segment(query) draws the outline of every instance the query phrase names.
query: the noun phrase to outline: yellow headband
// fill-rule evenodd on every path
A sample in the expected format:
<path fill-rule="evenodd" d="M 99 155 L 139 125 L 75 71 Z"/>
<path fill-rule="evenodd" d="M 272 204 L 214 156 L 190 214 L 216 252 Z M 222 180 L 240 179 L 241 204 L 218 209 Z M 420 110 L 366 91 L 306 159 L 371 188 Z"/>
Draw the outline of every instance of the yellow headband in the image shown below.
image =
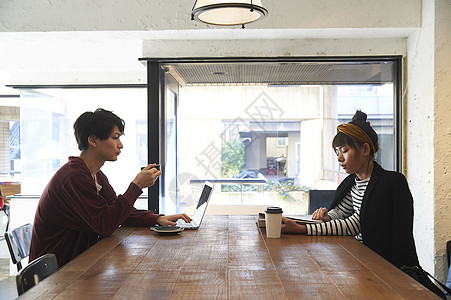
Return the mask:
<path fill-rule="evenodd" d="M 371 148 L 373 151 L 373 153 L 377 153 L 374 145 L 370 137 L 359 127 L 353 124 L 347 123 L 348 124 L 344 124 L 338 125 L 337 129 L 337 133 L 341 132 L 363 143 L 368 143 Z"/>

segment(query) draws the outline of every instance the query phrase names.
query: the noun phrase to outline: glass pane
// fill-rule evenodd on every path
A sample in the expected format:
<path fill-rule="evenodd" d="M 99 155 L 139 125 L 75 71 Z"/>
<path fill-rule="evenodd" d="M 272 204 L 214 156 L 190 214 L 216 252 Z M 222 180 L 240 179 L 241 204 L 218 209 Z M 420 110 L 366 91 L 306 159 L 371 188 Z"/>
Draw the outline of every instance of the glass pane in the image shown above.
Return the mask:
<path fill-rule="evenodd" d="M 164 183 L 162 197 L 160 197 L 160 212 L 166 214 L 175 214 L 179 212 L 179 206 L 184 204 L 178 199 L 177 195 L 179 191 L 177 171 L 177 119 L 176 115 L 177 103 L 177 95 L 172 90 L 168 89 L 166 91 L 166 137 L 165 135 L 166 143 L 166 148 L 167 150 L 164 171 L 162 175 L 164 178 Z"/>
<path fill-rule="evenodd" d="M 103 108 L 114 112 L 125 121 L 125 134 L 121 139 L 124 147 L 117 161 L 113 163 L 108 161 L 101 169 L 108 176 L 110 183 L 118 194 L 123 193 L 139 171 L 141 166 L 145 166 L 147 162 L 147 100 L 146 89 L 42 89 L 38 90 L 21 90 L 21 136 L 22 193 L 30 195 L 40 195 L 51 177 L 60 166 L 67 162 L 68 157 L 80 155 L 73 133 L 73 124 L 77 117 L 86 111 L 93 111 L 98 108 Z M 147 200 L 142 197 L 137 202 L 135 206 L 139 208 L 147 208 Z M 146 194 L 147 189 L 143 189 Z"/>
<path fill-rule="evenodd" d="M 20 148 L 20 119 L 19 98 L 12 98 L 4 97 L 0 99 L 0 192 L 4 200 L 6 196 L 20 193 L 21 188 L 20 184 L 21 178 L 20 169 L 21 171 L 20 159 L 21 155 Z"/>
<path fill-rule="evenodd" d="M 190 202 L 194 204 L 201 184 L 205 179 L 216 183 L 208 214 L 246 214 L 261 211 L 268 206 L 282 206 L 286 214 L 306 214 L 308 210 L 310 189 L 334 190 L 346 175 L 339 167 L 331 143 L 338 124 L 349 121 L 357 109 L 364 111 L 380 137 L 380 153 L 376 159 L 387 169 L 394 169 L 393 136 L 393 83 L 378 85 L 289 85 L 187 86 L 180 89 L 178 116 L 178 129 L 179 173 L 186 185 L 186 193 L 191 193 Z"/>

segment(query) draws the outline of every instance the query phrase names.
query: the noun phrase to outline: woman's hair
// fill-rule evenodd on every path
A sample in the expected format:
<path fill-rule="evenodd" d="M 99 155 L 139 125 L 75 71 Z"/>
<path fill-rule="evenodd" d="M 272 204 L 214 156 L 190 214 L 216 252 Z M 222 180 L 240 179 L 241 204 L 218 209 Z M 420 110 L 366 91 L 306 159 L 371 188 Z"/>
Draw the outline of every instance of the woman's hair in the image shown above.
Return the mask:
<path fill-rule="evenodd" d="M 122 136 L 124 132 L 125 122 L 120 118 L 112 112 L 104 109 L 99 108 L 92 112 L 86 112 L 81 115 L 77 119 L 74 124 L 74 132 L 75 136 L 78 146 L 79 150 L 87 150 L 89 145 L 88 138 L 89 136 L 93 135 L 102 140 L 108 139 L 111 134 L 113 130 L 114 126 L 117 126 Z"/>
<path fill-rule="evenodd" d="M 348 124 L 352 124 L 358 127 L 363 130 L 373 143 L 375 151 L 370 147 L 370 155 L 374 157 L 376 152 L 378 151 L 378 138 L 377 134 L 367 120 L 367 116 L 364 112 L 360 111 L 356 111 L 356 112 L 352 119 Z M 335 149 L 344 145 L 348 145 L 352 148 L 357 149 L 357 146 L 362 146 L 364 143 L 343 133 L 344 132 L 338 132 L 335 136 L 332 142 L 332 147 Z"/>

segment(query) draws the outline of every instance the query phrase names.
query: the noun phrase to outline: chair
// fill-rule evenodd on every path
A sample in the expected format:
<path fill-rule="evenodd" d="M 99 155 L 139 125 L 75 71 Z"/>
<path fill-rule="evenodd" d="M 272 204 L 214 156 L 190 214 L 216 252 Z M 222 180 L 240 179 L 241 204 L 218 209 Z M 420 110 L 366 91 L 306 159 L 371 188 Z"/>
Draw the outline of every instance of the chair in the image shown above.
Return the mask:
<path fill-rule="evenodd" d="M 7 224 L 6 222 L 5 232 L 7 232 L 9 228 L 10 218 L 10 205 L 8 203 L 4 203 L 3 208 L 1 209 L 5 214 L 7 217 Z"/>
<path fill-rule="evenodd" d="M 5 237 L 11 257 L 13 263 L 17 265 L 17 269 L 19 272 L 22 268 L 21 261 L 25 258 L 29 256 L 30 247 L 32 235 L 32 224 L 27 224 L 10 231 L 5 232 Z"/>
<path fill-rule="evenodd" d="M 309 203 L 308 214 L 313 214 L 314 211 L 319 208 L 322 207 L 328 208 L 332 200 L 335 190 L 310 190 L 309 193 Z"/>
<path fill-rule="evenodd" d="M 18 296 L 24 293 L 31 288 L 36 285 L 42 280 L 56 272 L 58 269 L 57 260 L 55 255 L 50 253 L 51 254 L 46 254 L 40 257 L 35 259 L 22 269 L 16 277 Z"/>

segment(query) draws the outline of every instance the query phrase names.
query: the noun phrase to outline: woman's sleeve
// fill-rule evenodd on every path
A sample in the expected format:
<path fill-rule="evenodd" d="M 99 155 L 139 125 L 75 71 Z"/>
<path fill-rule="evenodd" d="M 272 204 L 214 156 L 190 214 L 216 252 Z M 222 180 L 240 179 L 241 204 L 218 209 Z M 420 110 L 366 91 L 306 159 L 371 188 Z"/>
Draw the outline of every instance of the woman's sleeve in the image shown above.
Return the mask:
<path fill-rule="evenodd" d="M 405 260 L 406 252 L 406 248 L 414 247 L 413 236 L 413 218 L 414 214 L 413 209 L 413 198 L 404 175 L 400 174 L 400 179 L 395 181 L 398 183 L 392 187 L 394 196 L 393 197 L 393 209 L 391 218 L 393 223 L 392 242 L 392 260 L 393 262 Z"/>
<path fill-rule="evenodd" d="M 321 223 L 313 224 L 306 224 L 307 235 L 349 235 L 354 236 L 360 234 L 360 210 L 357 210 L 350 216 L 344 219 L 334 219 L 330 221 Z"/>
<path fill-rule="evenodd" d="M 360 210 L 355 211 L 353 206 L 353 202 L 350 192 L 343 197 L 343 198 L 334 208 L 328 211 L 328 215 L 330 216 L 331 220 L 327 222 L 309 225 L 306 226 L 307 230 L 307 235 L 356 235 L 360 233 Z"/>

